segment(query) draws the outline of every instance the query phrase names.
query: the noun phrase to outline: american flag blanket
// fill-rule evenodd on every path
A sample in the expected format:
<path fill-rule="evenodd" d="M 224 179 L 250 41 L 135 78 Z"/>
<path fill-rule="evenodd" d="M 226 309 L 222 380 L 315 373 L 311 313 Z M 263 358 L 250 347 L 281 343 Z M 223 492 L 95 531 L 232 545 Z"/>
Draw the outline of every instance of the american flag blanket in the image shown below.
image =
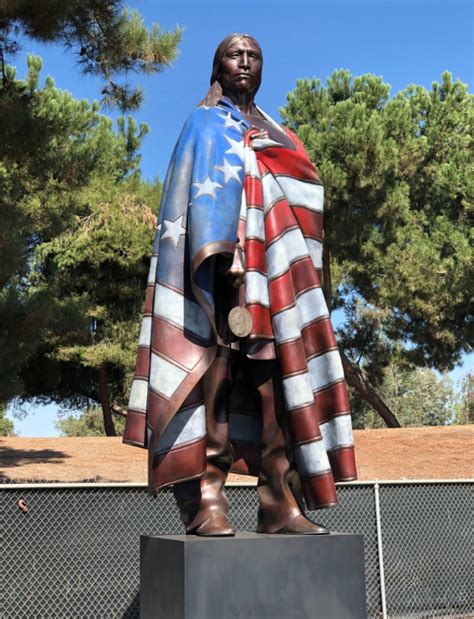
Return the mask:
<path fill-rule="evenodd" d="M 216 107 L 197 107 L 186 123 L 174 151 L 164 186 L 151 262 L 144 313 L 124 438 L 124 442 L 149 448 L 149 487 L 153 491 L 175 483 L 204 475 L 206 467 L 206 426 L 201 380 L 216 355 L 214 286 L 216 254 L 233 255 L 237 238 L 245 239 L 244 249 L 246 270 L 244 300 L 254 322 L 248 341 L 274 340 L 280 365 L 287 418 L 297 468 L 308 507 L 317 508 L 337 503 L 334 481 L 356 479 L 356 474 L 350 413 L 342 365 L 321 285 L 323 187 L 299 139 L 286 129 L 294 150 L 268 139 L 252 139 L 254 131 L 235 106 L 224 96 Z M 257 475 L 260 422 L 257 410 L 242 410 L 244 398 L 237 393 L 230 410 L 230 435 L 236 454 L 234 470 Z"/>

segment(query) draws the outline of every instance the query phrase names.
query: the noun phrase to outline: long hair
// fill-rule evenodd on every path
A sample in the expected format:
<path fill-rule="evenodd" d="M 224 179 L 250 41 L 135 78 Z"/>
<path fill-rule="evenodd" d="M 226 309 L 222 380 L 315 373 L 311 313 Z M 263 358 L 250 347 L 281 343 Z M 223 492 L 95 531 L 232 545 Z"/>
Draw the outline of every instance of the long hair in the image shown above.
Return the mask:
<path fill-rule="evenodd" d="M 223 95 L 222 87 L 218 79 L 220 69 L 222 61 L 229 48 L 242 38 L 250 39 L 257 47 L 262 57 L 262 52 L 259 44 L 250 34 L 232 33 L 224 38 L 217 47 L 214 56 L 210 81 L 210 88 L 206 96 L 202 99 L 198 105 L 198 107 L 203 106 L 212 107 L 216 106 Z"/>

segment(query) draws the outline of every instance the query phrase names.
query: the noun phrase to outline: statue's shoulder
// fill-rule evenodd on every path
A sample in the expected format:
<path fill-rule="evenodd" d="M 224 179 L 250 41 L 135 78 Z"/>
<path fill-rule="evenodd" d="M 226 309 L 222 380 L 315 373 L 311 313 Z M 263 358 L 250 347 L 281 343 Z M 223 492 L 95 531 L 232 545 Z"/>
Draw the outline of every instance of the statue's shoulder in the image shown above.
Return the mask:
<path fill-rule="evenodd" d="M 199 106 L 193 110 L 187 119 L 184 126 L 184 131 L 193 133 L 197 132 L 200 134 L 213 131 L 218 128 L 222 128 L 222 113 L 219 107 L 215 106 L 216 107 Z"/>

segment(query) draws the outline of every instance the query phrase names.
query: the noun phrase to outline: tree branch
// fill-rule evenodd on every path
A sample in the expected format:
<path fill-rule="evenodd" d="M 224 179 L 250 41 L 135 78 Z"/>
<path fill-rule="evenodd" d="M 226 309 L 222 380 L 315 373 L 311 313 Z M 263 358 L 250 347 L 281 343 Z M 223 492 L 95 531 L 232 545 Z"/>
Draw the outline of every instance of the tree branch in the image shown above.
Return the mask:
<path fill-rule="evenodd" d="M 104 430 L 107 436 L 116 436 L 116 432 L 113 420 L 112 415 L 108 391 L 108 385 L 107 364 L 103 362 L 99 367 L 98 373 L 99 375 L 99 397 L 102 409 L 104 426 Z"/>
<path fill-rule="evenodd" d="M 126 418 L 128 414 L 127 411 L 116 404 L 111 402 L 110 407 L 113 413 L 122 417 L 124 417 Z"/>
<path fill-rule="evenodd" d="M 346 355 L 344 351 L 340 350 L 341 357 L 347 383 L 355 389 L 372 407 L 382 418 L 389 428 L 402 427 L 394 414 L 377 393 L 375 389 L 359 366 L 351 362 Z"/>

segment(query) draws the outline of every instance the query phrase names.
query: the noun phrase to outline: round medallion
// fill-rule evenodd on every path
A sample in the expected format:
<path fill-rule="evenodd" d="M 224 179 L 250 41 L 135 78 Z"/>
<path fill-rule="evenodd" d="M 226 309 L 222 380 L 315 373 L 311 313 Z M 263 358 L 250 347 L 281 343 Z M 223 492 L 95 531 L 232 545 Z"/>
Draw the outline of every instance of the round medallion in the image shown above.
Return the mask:
<path fill-rule="evenodd" d="M 228 322 L 230 329 L 235 336 L 242 338 L 247 336 L 250 334 L 252 327 L 252 318 L 250 312 L 245 307 L 235 306 L 229 313 L 228 318 Z"/>

